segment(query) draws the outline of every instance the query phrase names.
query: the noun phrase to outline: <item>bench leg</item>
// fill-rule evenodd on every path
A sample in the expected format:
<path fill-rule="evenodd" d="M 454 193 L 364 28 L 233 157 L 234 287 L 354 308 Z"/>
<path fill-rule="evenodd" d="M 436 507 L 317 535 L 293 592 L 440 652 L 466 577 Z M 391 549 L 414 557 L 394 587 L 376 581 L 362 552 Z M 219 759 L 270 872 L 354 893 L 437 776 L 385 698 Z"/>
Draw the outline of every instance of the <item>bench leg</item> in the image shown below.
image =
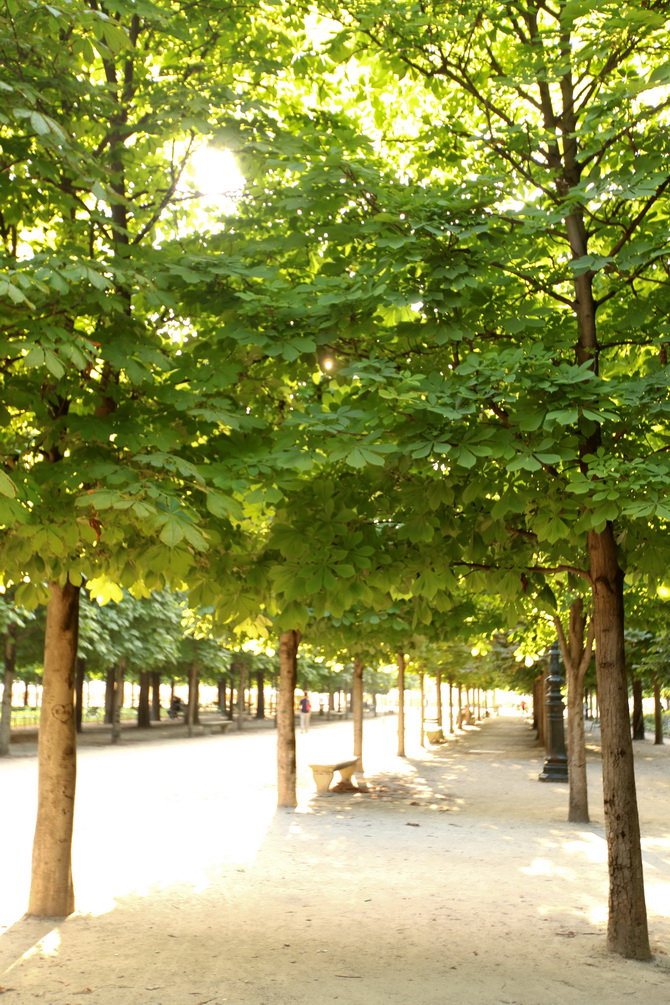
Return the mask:
<path fill-rule="evenodd" d="M 312 769 L 314 780 L 316 785 L 317 793 L 323 793 L 328 791 L 333 778 L 333 771 Z"/>

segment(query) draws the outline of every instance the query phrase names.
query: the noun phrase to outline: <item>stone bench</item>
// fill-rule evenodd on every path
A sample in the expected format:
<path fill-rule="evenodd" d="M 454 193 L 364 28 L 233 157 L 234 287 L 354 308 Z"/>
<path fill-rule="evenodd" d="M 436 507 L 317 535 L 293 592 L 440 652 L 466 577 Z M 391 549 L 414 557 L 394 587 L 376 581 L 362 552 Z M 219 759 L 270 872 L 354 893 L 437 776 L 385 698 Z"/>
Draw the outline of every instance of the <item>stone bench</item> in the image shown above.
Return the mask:
<path fill-rule="evenodd" d="M 335 772 L 339 773 L 341 783 L 348 787 L 354 788 L 352 778 L 358 768 L 360 772 L 360 768 L 359 757 L 337 762 L 330 764 L 310 764 L 317 790 L 317 795 L 329 791 L 332 780 Z"/>
<path fill-rule="evenodd" d="M 203 726 L 206 732 L 214 733 L 218 731 L 224 733 L 232 725 L 231 720 L 225 718 L 201 716 L 200 717 L 200 725 Z"/>

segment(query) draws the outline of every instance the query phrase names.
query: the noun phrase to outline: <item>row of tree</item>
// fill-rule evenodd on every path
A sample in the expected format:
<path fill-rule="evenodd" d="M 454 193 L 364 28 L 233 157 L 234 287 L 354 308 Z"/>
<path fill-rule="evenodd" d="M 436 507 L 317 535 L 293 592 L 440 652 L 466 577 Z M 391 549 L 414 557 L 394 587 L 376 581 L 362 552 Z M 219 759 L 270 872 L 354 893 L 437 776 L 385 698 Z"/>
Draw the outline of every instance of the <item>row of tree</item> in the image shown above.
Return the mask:
<path fill-rule="evenodd" d="M 610 898 L 608 945 L 625 956 L 649 958 L 632 747 L 628 725 L 624 610 L 663 580 L 667 568 L 669 460 L 667 198 L 668 2 L 606 3 L 594 0 L 428 3 L 321 0 L 316 4 L 189 4 L 176 0 L 55 0 L 47 5 L 6 4 L 0 19 L 3 83 L 0 237 L 3 256 L 0 455 L 0 571 L 20 607 L 46 604 L 43 710 L 31 913 L 64 915 L 74 907 L 69 856 L 75 777 L 73 690 L 82 582 L 100 600 L 177 588 L 219 628 L 280 637 L 279 801 L 295 803 L 293 695 L 300 638 L 332 640 L 361 666 L 382 637 L 400 654 L 416 643 L 502 629 L 535 612 L 538 624 L 582 601 L 592 610 L 601 719 Z M 243 196 L 208 212 L 188 171 L 195 149 L 209 141 L 235 149 L 247 183 Z M 565 649 L 578 674 L 586 625 L 577 615 Z"/>

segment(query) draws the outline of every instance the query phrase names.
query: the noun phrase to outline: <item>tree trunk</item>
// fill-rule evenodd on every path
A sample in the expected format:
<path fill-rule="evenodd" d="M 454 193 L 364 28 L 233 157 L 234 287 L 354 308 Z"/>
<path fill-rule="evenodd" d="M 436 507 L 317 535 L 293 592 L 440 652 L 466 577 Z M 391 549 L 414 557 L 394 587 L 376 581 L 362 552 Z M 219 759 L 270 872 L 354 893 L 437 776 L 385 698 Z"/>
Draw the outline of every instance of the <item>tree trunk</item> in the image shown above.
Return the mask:
<path fill-rule="evenodd" d="M 654 710 L 655 732 L 655 737 L 654 742 L 656 746 L 664 743 L 663 732 L 663 712 L 661 696 L 661 687 L 658 673 L 655 673 L 653 686 L 654 690 Z"/>
<path fill-rule="evenodd" d="M 437 725 L 441 732 L 443 729 L 443 714 L 442 691 L 442 683 L 441 672 L 438 668 L 436 671 L 436 703 Z"/>
<path fill-rule="evenodd" d="M 199 720 L 198 712 L 199 704 L 199 669 L 197 661 L 192 660 L 189 670 L 188 690 L 187 725 L 187 735 L 192 738 L 193 734 L 194 726 Z"/>
<path fill-rule="evenodd" d="M 632 743 L 629 726 L 628 687 L 625 664 L 624 635 L 623 574 L 618 564 L 613 530 L 609 523 L 602 533 L 590 532 L 588 540 L 594 609 L 597 681 L 601 715 L 601 737 L 605 823 L 608 849 L 609 893 L 608 949 L 628 958 L 645 960 L 651 957 L 647 924 Z"/>
<path fill-rule="evenodd" d="M 246 684 L 247 670 L 247 659 L 243 656 L 238 656 L 235 661 L 236 667 L 239 674 L 239 679 L 237 695 L 236 726 L 237 730 L 242 730 L 244 725 L 245 702 L 244 700 Z"/>
<path fill-rule="evenodd" d="M 63 586 L 53 582 L 49 584 L 45 638 L 43 688 L 38 747 L 38 806 L 33 848 L 31 884 L 28 913 L 37 917 L 62 917 L 74 911 L 74 891 L 72 879 L 71 855 L 76 779 L 76 738 L 74 708 L 74 673 L 78 639 L 79 589 L 68 582 Z"/>
<path fill-rule="evenodd" d="M 584 698 L 584 678 L 592 655 L 593 639 L 593 621 L 590 622 L 588 636 L 585 643 L 584 634 L 586 619 L 583 609 L 583 599 L 577 598 L 570 607 L 568 635 L 567 641 L 559 618 L 554 619 L 558 634 L 566 673 L 567 693 L 567 745 L 569 788 L 569 799 L 568 822 L 590 822 L 588 807 L 588 793 L 583 706 Z"/>
<path fill-rule="evenodd" d="M 16 625 L 12 624 L 8 626 L 4 642 L 4 658 L 3 693 L 0 717 L 0 756 L 8 756 L 10 751 L 11 730 L 12 694 L 15 673 L 16 657 Z"/>
<path fill-rule="evenodd" d="M 454 717 L 453 694 L 453 683 L 450 679 L 449 684 L 449 730 L 450 734 L 454 734 L 455 730 L 454 725 Z"/>
<path fill-rule="evenodd" d="M 111 740 L 112 744 L 117 744 L 121 736 L 121 712 L 124 702 L 124 676 L 127 662 L 125 657 L 120 659 L 115 668 L 114 677 L 112 704 Z"/>
<path fill-rule="evenodd" d="M 363 663 L 359 658 L 355 658 L 353 664 L 352 694 L 353 698 L 353 755 L 359 759 L 359 769 L 355 774 L 360 791 L 369 791 L 364 779 L 363 752 L 363 673 L 364 668 Z"/>
<path fill-rule="evenodd" d="M 397 658 L 398 680 L 398 743 L 397 756 L 402 757 L 406 757 L 405 750 L 405 658 L 403 652 L 397 652 Z"/>
<path fill-rule="evenodd" d="M 277 754 L 278 806 L 293 807 L 297 806 L 297 772 L 295 730 L 295 689 L 297 677 L 297 654 L 302 634 L 296 630 L 290 630 L 280 634 L 279 649 L 279 661 L 280 669 L 277 702 Z"/>
<path fill-rule="evenodd" d="M 75 691 L 75 727 L 77 733 L 81 733 L 83 721 L 84 689 L 86 666 L 86 659 L 82 657 L 77 657 L 76 662 Z"/>
<path fill-rule="evenodd" d="M 425 695 L 425 676 L 423 671 L 419 671 L 420 689 L 420 746 L 425 747 L 425 708 L 426 704 Z"/>
<path fill-rule="evenodd" d="M 160 671 L 153 671 L 150 676 L 151 682 L 151 719 L 154 721 L 160 721 L 161 716 L 160 695 L 161 676 Z"/>
<path fill-rule="evenodd" d="M 105 687 L 105 706 L 104 723 L 110 725 L 113 723 L 114 709 L 114 698 L 115 682 L 116 666 L 111 666 L 106 670 Z"/>
<path fill-rule="evenodd" d="M 225 716 L 227 708 L 226 697 L 226 681 L 225 677 L 221 677 L 218 682 L 217 687 L 217 704 L 222 715 Z"/>
<path fill-rule="evenodd" d="M 264 690 L 265 684 L 264 679 L 264 675 L 262 671 L 256 671 L 255 676 L 257 692 L 257 701 L 255 719 L 265 720 L 265 701 Z"/>
<path fill-rule="evenodd" d="M 148 728 L 151 726 L 150 703 L 150 671 L 141 671 L 139 675 L 139 693 L 137 713 L 137 724 L 138 728 Z"/>
<path fill-rule="evenodd" d="M 633 703 L 632 722 L 632 740 L 645 740 L 645 728 L 643 708 L 643 695 L 642 682 L 637 679 L 633 679 L 632 684 Z"/>

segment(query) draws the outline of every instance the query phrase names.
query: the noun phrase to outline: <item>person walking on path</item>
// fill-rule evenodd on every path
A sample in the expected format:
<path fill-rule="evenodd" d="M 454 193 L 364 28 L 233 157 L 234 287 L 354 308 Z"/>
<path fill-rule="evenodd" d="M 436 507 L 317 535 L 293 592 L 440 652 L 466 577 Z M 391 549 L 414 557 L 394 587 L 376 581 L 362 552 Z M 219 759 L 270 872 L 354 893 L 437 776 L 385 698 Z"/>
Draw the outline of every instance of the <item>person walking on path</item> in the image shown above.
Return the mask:
<path fill-rule="evenodd" d="M 300 722 L 300 729 L 302 733 L 308 732 L 311 709 L 311 705 L 309 699 L 308 694 L 305 690 L 299 704 Z"/>

